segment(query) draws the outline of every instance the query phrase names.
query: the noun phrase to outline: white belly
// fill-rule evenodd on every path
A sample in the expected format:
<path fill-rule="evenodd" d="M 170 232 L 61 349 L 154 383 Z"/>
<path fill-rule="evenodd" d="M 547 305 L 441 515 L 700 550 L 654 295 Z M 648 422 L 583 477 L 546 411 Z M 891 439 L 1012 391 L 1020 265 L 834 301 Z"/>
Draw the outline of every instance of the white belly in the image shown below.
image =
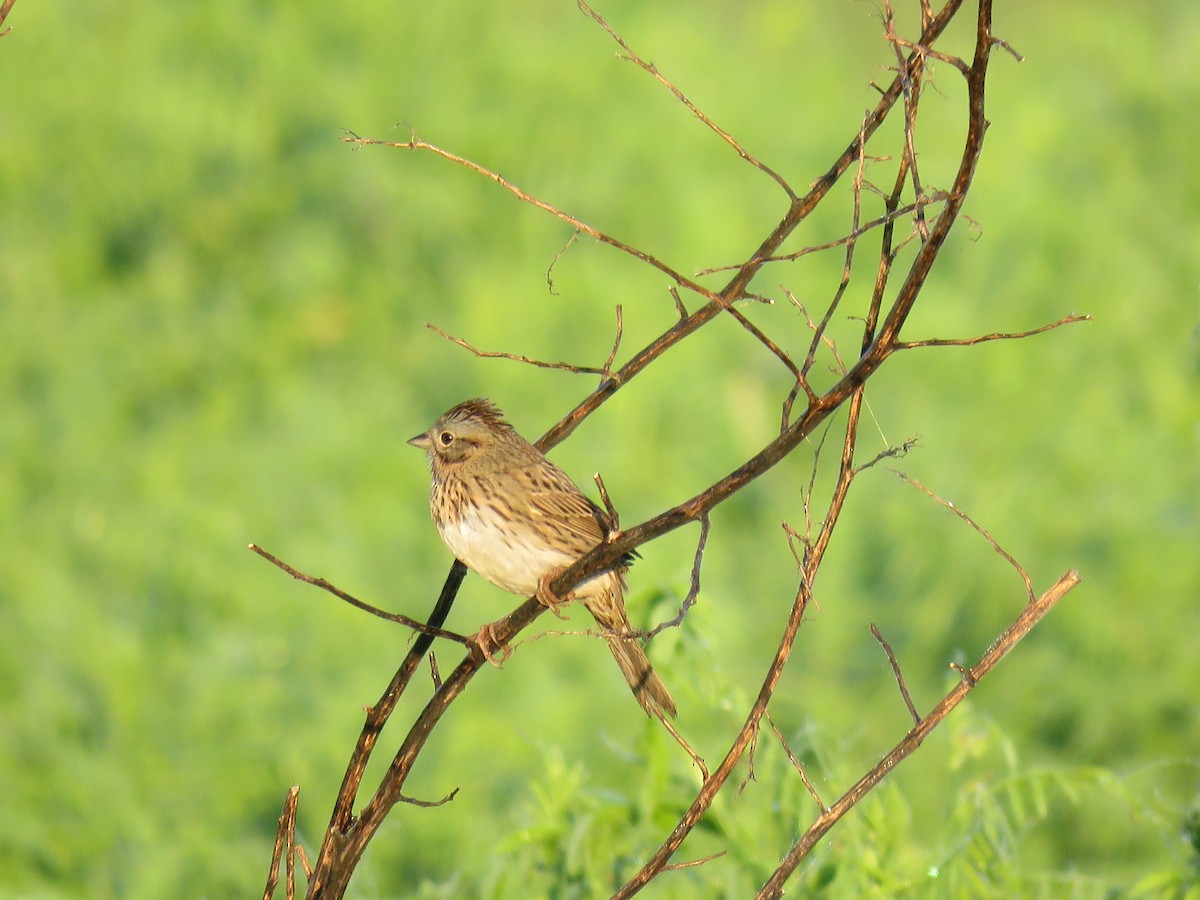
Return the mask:
<path fill-rule="evenodd" d="M 506 591 L 528 598 L 536 592 L 541 578 L 550 571 L 567 566 L 578 558 L 550 548 L 544 542 L 522 539 L 519 531 L 514 532 L 508 522 L 503 528 L 491 517 L 480 514 L 479 510 L 473 510 L 459 521 L 438 527 L 442 538 L 458 559 L 472 570 Z"/>

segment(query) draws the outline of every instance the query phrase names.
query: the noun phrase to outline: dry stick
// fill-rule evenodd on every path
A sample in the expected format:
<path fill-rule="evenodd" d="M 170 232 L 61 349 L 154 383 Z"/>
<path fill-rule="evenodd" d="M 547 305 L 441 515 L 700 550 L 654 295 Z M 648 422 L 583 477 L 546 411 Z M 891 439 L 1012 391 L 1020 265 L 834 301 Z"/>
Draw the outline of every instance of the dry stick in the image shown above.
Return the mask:
<path fill-rule="evenodd" d="M 906 706 L 915 724 L 920 724 L 920 717 L 906 685 L 901 669 L 892 648 L 875 624 L 871 622 L 870 629 L 872 634 L 880 644 L 886 655 Z"/>
<path fill-rule="evenodd" d="M 421 139 L 414 132 L 408 141 L 388 141 L 363 137 L 347 130 L 342 142 L 363 146 L 380 146 L 398 149 L 427 151 L 466 168 L 495 182 L 521 200 L 554 216 L 572 226 L 577 230 L 632 256 L 662 272 L 672 279 L 675 283 L 715 302 L 720 302 L 713 292 L 675 270 L 657 258 L 593 227 L 549 203 L 527 193 L 498 173 L 456 154 Z"/>
<path fill-rule="evenodd" d="M 914 341 L 897 341 L 895 345 L 897 350 L 903 350 L 927 347 L 951 347 L 974 346 L 985 342 L 1022 339 L 1041 334 L 1064 326 L 1093 320 L 1091 315 L 1069 314 L 1058 320 L 1030 330 L 1015 332 L 995 332 L 971 338 L 953 339 L 930 339 Z"/>
<path fill-rule="evenodd" d="M 608 369 L 575 365 L 563 362 L 554 362 L 544 361 L 520 355 L 499 351 L 487 351 L 479 349 L 460 338 L 450 335 L 431 323 L 426 323 L 427 328 L 449 341 L 465 349 L 475 356 L 481 358 L 504 359 L 523 363 L 541 368 L 560 370 L 578 374 L 588 374 L 605 376 L 610 373 Z"/>
<path fill-rule="evenodd" d="M 710 517 L 706 514 L 700 517 L 700 531 L 694 556 L 689 589 L 679 608 L 677 615 L 671 619 L 660 623 L 648 632 L 633 632 L 647 639 L 652 638 L 667 628 L 676 627 L 682 623 L 687 614 L 698 598 L 701 588 L 700 582 L 703 556 L 710 530 Z"/>
<path fill-rule="evenodd" d="M 827 809 L 815 787 L 808 777 L 802 765 L 792 751 L 780 730 L 776 725 L 769 712 L 766 712 L 765 717 L 784 750 L 789 760 L 799 775 L 803 784 L 819 809 L 823 812 Z"/>
<path fill-rule="evenodd" d="M 670 91 L 683 105 L 705 125 L 735 150 L 741 158 L 773 179 L 784 191 L 793 202 L 798 199 L 791 187 L 778 173 L 757 159 L 742 147 L 738 141 L 720 127 L 704 113 L 651 63 L 645 60 L 635 53 L 628 44 L 606 21 L 603 17 L 582 0 L 577 0 L 577 4 L 581 10 L 599 24 L 625 52 L 628 60 L 644 70 Z"/>
<path fill-rule="evenodd" d="M 616 328 L 613 345 L 604 365 L 602 374 L 606 377 L 611 376 L 612 366 L 618 353 L 623 335 L 623 310 L 622 305 L 617 304 L 615 308 L 616 318 Z"/>
<path fill-rule="evenodd" d="M 563 440 L 590 414 L 664 352 L 729 308 L 727 298 L 739 297 L 764 263 L 831 190 L 858 155 L 858 141 L 870 138 L 886 118 L 903 89 L 898 78 L 883 92 L 867 125 L 805 196 L 791 203 L 783 218 L 717 297 L 653 257 L 600 232 L 548 204 L 524 193 L 499 175 L 461 157 L 414 138 L 408 142 L 381 142 L 350 134 L 344 141 L 359 144 L 378 144 L 413 150 L 427 150 L 490 178 L 522 200 L 548 212 L 669 275 L 675 283 L 710 299 L 707 304 L 679 321 L 644 348 L 536 442 L 543 452 Z M 351 811 L 366 765 L 382 727 L 432 639 L 421 634 L 377 706 L 372 708 L 351 758 L 309 886 L 309 896 L 342 896 L 358 859 L 391 806 L 398 800 L 400 786 L 434 724 L 447 706 L 460 693 L 484 659 L 472 649 L 417 718 L 376 793 L 356 822 Z M 580 559 L 550 586 L 560 596 L 588 574 L 613 564 L 635 546 L 697 518 L 776 463 L 857 390 L 888 354 L 882 343 L 874 356 L 846 376 L 781 437 L 705 494 L 668 512 Z M 493 626 L 493 634 L 506 641 L 546 611 L 540 602 L 531 598 Z M 442 623 L 467 569 L 455 561 L 429 623 L 436 626 Z M 963 0 L 948 0 L 938 15 L 930 20 L 921 37 L 923 45 L 936 40 L 960 8 Z M 961 204 L 961 199 L 938 218 L 948 230 Z M 894 309 L 893 328 L 899 330 L 908 309 Z M 915 290 L 906 298 L 909 306 L 915 299 Z M 957 180 L 965 188 L 970 176 Z"/>
<path fill-rule="evenodd" d="M 269 873 L 264 892 L 264 900 L 272 900 L 277 885 L 280 861 L 286 851 L 286 897 L 290 900 L 295 897 L 293 853 L 294 849 L 296 808 L 298 801 L 299 785 L 293 785 L 288 792 L 278 822 L 277 833 Z"/>
<path fill-rule="evenodd" d="M 420 634 L 447 639 L 465 645 L 471 643 L 469 638 L 454 632 L 431 626 L 402 614 L 388 612 L 358 599 L 322 578 L 308 575 L 296 569 L 256 544 L 250 543 L 248 548 L 290 575 L 295 579 L 322 589 L 332 594 L 347 603 L 380 618 L 403 625 Z"/>
<path fill-rule="evenodd" d="M 928 714 L 887 754 L 877 764 L 827 810 L 822 812 L 785 856 L 778 867 L 756 896 L 762 899 L 782 897 L 784 884 L 800 862 L 840 818 L 856 804 L 904 759 L 916 750 L 928 735 L 1049 611 L 1064 596 L 1080 582 L 1079 574 L 1072 570 L 1063 575 L 1056 584 L 1035 600 L 1027 604 L 1019 616 L 986 651 L 975 666 L 962 671 L 962 678 Z"/>
<path fill-rule="evenodd" d="M 1002 546 L 994 539 L 988 531 L 978 524 L 966 513 L 953 503 L 942 498 L 929 488 L 916 479 L 912 478 L 904 473 L 894 470 L 896 475 L 934 500 L 972 527 L 977 533 L 987 541 L 994 551 L 1012 566 L 1024 583 L 1028 597 L 1031 601 L 1034 596 L 1031 578 L 1025 570 L 1010 553 L 1004 550 Z"/>
<path fill-rule="evenodd" d="M 557 292 L 555 291 L 552 273 L 554 268 L 558 262 L 566 252 L 575 242 L 579 238 L 580 230 L 576 229 L 564 245 L 555 255 L 547 269 L 546 274 L 546 279 L 548 291 L 551 295 L 557 296 Z"/>

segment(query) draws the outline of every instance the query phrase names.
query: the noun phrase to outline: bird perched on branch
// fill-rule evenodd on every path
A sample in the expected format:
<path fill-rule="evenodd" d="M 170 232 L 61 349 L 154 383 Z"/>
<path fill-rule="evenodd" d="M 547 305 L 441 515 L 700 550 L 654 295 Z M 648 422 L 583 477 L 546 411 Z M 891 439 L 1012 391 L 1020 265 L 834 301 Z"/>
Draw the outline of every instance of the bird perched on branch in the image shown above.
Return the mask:
<path fill-rule="evenodd" d="M 612 528 L 610 517 L 589 500 L 572 480 L 504 420 L 502 412 L 487 399 L 471 399 L 445 412 L 428 431 L 407 442 L 426 451 L 432 475 L 431 514 L 442 539 L 461 562 L 500 588 L 523 597 L 545 597 L 549 580 L 603 541 Z M 676 715 L 675 703 L 631 632 L 623 601 L 625 564 L 593 575 L 574 588 L 567 599 L 578 598 L 602 628 L 609 648 L 637 700 L 648 714 Z"/>

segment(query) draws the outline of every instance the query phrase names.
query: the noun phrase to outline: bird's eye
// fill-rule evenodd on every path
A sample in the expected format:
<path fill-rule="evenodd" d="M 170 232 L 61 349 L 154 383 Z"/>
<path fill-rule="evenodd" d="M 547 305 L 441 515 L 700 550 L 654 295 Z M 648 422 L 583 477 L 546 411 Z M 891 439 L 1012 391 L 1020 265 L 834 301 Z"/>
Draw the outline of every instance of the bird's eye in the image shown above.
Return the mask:
<path fill-rule="evenodd" d="M 454 435 L 448 431 L 444 431 L 439 434 L 438 439 L 443 446 L 448 446 L 454 442 Z"/>

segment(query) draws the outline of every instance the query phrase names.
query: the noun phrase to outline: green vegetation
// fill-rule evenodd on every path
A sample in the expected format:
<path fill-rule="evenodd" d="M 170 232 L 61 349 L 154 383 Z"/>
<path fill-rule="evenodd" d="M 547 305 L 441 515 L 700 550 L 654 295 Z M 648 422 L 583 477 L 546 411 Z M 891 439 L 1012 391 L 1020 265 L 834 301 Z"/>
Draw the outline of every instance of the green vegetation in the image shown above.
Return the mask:
<path fill-rule="evenodd" d="M 570 3 L 72 5 L 17 1 L 0 45 L 0 535 L 0 896 L 249 897 L 261 890 L 284 791 L 299 782 L 301 840 L 319 840 L 359 724 L 404 650 L 406 634 L 285 577 L 244 549 L 251 540 L 383 607 L 421 616 L 439 589 L 450 561 L 427 518 L 424 459 L 402 442 L 457 399 L 488 394 L 532 437 L 579 401 L 592 381 L 468 355 L 422 327 L 427 320 L 484 348 L 598 365 L 611 346 L 614 304 L 623 304 L 626 351 L 641 346 L 675 315 L 663 278 L 604 247 L 581 241 L 544 276 L 570 231 L 484 180 L 429 156 L 339 144 L 341 129 L 403 140 L 410 128 L 686 271 L 735 261 L 783 211 L 779 193 L 634 66 Z M 1076 311 L 1096 320 L 1022 342 L 915 352 L 890 362 L 872 386 L 864 447 L 921 435 L 900 467 L 972 514 L 1045 586 L 1073 566 L 1085 581 L 886 785 L 832 833 L 795 881 L 798 896 L 1184 897 L 1200 893 L 1200 493 L 1198 308 L 1200 178 L 1194 160 L 1200 6 L 1188 0 L 1108 7 L 1075 1 L 996 5 L 997 31 L 1027 58 L 994 57 L 986 154 L 967 209 L 983 234 L 961 227 L 917 308 L 912 338 L 1028 329 Z M 408 788 L 413 797 L 459 796 L 439 809 L 398 808 L 366 856 L 354 896 L 598 897 L 659 842 L 689 797 L 695 773 L 632 703 L 600 642 L 574 636 L 527 643 L 501 671 L 485 671 L 437 734 Z M 889 637 L 922 710 L 947 688 L 949 660 L 974 660 L 1023 603 L 1019 579 L 973 532 L 881 467 L 859 481 L 772 714 L 830 802 L 903 733 L 908 721 L 868 623 Z M 634 4 L 602 6 L 613 25 L 748 148 L 801 187 L 824 171 L 854 132 L 890 57 L 870 3 Z M 698 491 L 769 439 L 788 378 L 734 326 L 717 323 L 611 402 L 553 455 L 582 481 L 599 468 L 626 522 L 638 521 Z M 681 708 L 681 726 L 711 763 L 754 694 L 796 586 L 780 521 L 797 522 L 812 455 L 799 454 L 714 517 L 701 602 L 682 629 L 655 643 L 655 661 Z M 659 880 L 654 897 L 747 896 L 814 814 L 778 743 L 763 738 L 754 782 L 723 800 L 680 856 L 728 855 Z M 648 623 L 672 614 L 688 581 L 693 529 L 649 546 L 632 576 L 631 613 Z M 832 293 L 842 261 L 831 256 L 777 269 L 756 288 L 777 298 L 783 283 L 815 308 Z M 464 632 L 510 608 L 512 599 L 470 578 L 448 624 Z M 948 111 L 923 163 L 936 183 L 960 128 Z M 785 302 L 749 312 L 805 342 L 803 322 Z M 846 220 L 827 217 L 801 239 L 834 238 Z M 941 66 L 936 87 L 956 99 L 956 73 Z"/>

